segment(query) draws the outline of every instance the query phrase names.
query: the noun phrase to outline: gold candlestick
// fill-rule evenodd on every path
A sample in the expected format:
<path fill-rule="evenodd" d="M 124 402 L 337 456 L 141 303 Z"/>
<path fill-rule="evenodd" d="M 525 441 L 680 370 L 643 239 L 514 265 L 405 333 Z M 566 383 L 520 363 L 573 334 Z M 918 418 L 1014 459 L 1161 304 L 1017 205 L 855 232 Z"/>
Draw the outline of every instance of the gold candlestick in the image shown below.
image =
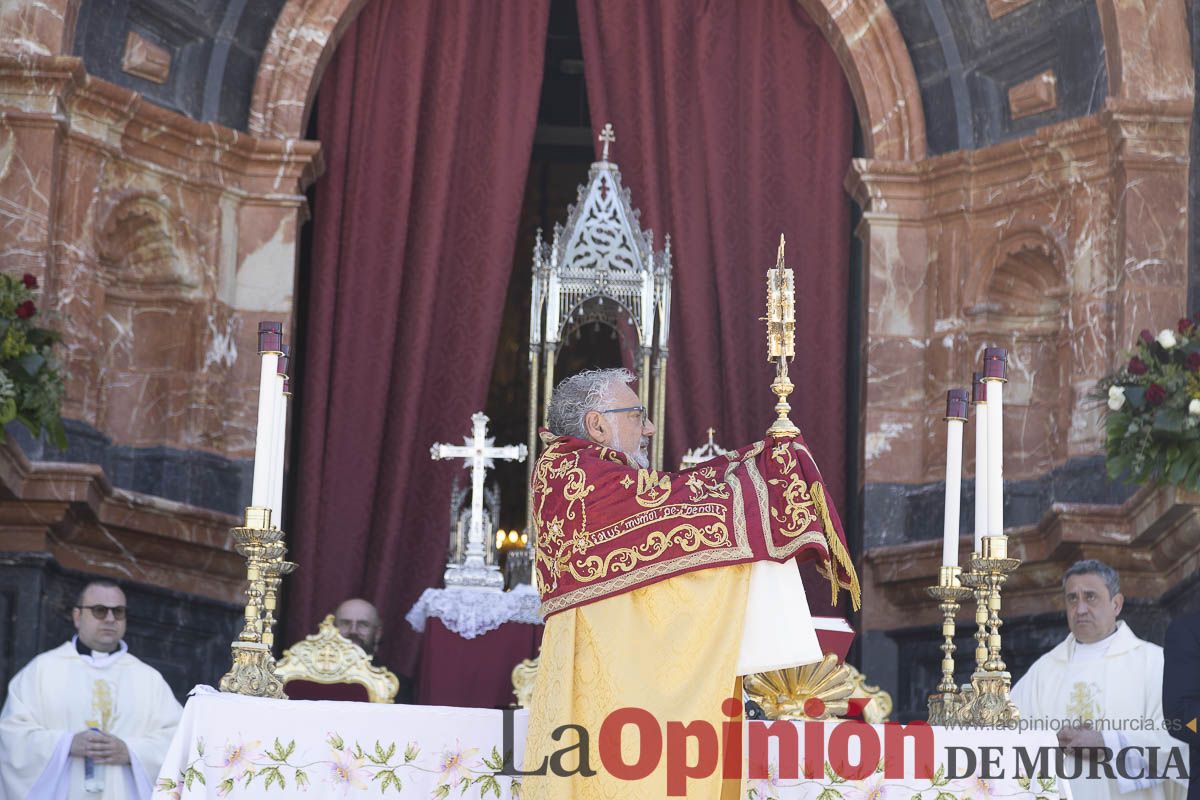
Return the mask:
<path fill-rule="evenodd" d="M 973 570 L 969 570 L 961 575 L 961 581 L 962 585 L 972 590 L 975 602 L 975 612 L 976 632 L 974 636 L 976 643 L 975 653 L 976 671 L 982 670 L 987 660 L 987 626 L 989 617 L 988 612 L 988 589 L 980 575 Z M 980 557 L 980 553 L 973 553 L 969 563 L 974 564 Z"/>
<path fill-rule="evenodd" d="M 988 590 L 988 657 L 984 667 L 988 672 L 1003 672 L 1006 668 L 1000 653 L 1001 641 L 1000 628 L 1003 623 L 1000 615 L 1001 607 L 1001 588 L 1006 581 L 1008 574 L 1017 568 L 1021 562 L 1007 557 L 1007 535 L 983 537 L 983 555 L 979 560 L 977 569 L 982 573 Z"/>
<path fill-rule="evenodd" d="M 940 570 L 938 584 L 927 588 L 927 592 L 938 601 L 943 617 L 942 628 L 943 640 L 942 679 L 937 688 L 928 698 L 929 724 L 944 725 L 954 719 L 962 703 L 954 677 L 954 651 L 955 618 L 962 599 L 970 595 L 971 590 L 962 586 L 960 582 L 961 568 L 944 566 Z"/>
<path fill-rule="evenodd" d="M 269 649 L 273 649 L 274 641 L 273 629 L 275 622 L 275 613 L 277 608 L 278 590 L 283 576 L 291 573 L 298 566 L 293 562 L 286 561 L 282 558 L 286 553 L 286 548 L 282 543 L 278 543 L 267 563 L 265 569 L 265 589 L 263 609 L 263 626 L 262 641 Z"/>
<path fill-rule="evenodd" d="M 248 507 L 245 512 L 244 526 L 233 528 L 231 532 L 238 543 L 235 548 L 247 559 L 247 601 L 242 632 L 232 646 L 233 665 L 221 679 L 219 686 L 221 691 L 261 697 L 285 698 L 281 681 L 274 670 L 275 663 L 270 648 L 270 641 L 273 637 L 267 615 L 268 588 L 273 561 L 281 560 L 285 549 L 281 542 L 283 531 L 271 526 L 271 509 L 263 507 Z M 270 623 L 273 623 L 276 582 L 270 589 Z"/>
<path fill-rule="evenodd" d="M 972 575 L 970 581 L 975 587 L 977 607 L 977 621 L 983 625 L 982 633 L 977 633 L 977 668 L 971 679 L 970 693 L 964 687 L 963 696 L 968 698 L 961 707 L 956 722 L 966 725 L 981 726 L 1011 725 L 1020 719 L 1020 713 L 1010 698 L 1011 678 L 1001 657 L 1001 590 L 1009 575 L 1022 562 L 1008 557 L 1006 535 L 983 537 L 983 553 L 972 558 Z"/>
<path fill-rule="evenodd" d="M 788 417 L 790 407 L 786 399 L 794 389 L 788 374 L 788 360 L 795 357 L 794 341 L 795 323 L 794 300 L 794 275 L 791 269 L 786 268 L 784 261 L 785 238 L 781 233 L 776 267 L 768 270 L 767 329 L 769 360 L 776 364 L 777 370 L 771 389 L 778 399 L 775 408 L 777 417 L 767 431 L 767 435 L 775 438 L 799 435 L 799 430 Z"/>

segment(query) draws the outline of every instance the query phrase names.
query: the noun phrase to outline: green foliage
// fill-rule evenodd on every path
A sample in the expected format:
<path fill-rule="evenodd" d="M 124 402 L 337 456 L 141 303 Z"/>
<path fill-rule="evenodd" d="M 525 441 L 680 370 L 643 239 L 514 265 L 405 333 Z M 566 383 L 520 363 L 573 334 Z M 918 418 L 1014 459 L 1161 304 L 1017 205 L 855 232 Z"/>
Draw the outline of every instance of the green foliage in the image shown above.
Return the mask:
<path fill-rule="evenodd" d="M 291 740 L 285 748 L 282 744 L 280 740 L 276 737 L 272 750 L 267 752 L 267 756 L 275 761 L 286 762 L 295 749 L 295 739 Z"/>
<path fill-rule="evenodd" d="M 402 791 L 402 784 L 394 769 L 385 769 L 376 773 L 372 780 L 375 781 L 381 781 L 380 786 L 380 793 L 384 795 L 389 787 L 394 787 L 398 793 Z"/>
<path fill-rule="evenodd" d="M 1125 365 L 1098 383 L 1099 397 L 1106 402 L 1106 466 L 1109 477 L 1137 484 L 1171 484 L 1190 491 L 1200 491 L 1200 331 L 1193 320 L 1181 319 L 1176 328 L 1152 337 L 1145 330 Z"/>
<path fill-rule="evenodd" d="M 35 322 L 41 314 L 34 301 L 35 281 L 31 275 L 20 279 L 0 273 L 0 425 L 17 420 L 37 438 L 45 433 L 48 440 L 61 451 L 67 447 L 66 433 L 60 415 L 64 389 L 64 380 L 52 348 L 61 340 L 58 332 L 40 326 Z"/>

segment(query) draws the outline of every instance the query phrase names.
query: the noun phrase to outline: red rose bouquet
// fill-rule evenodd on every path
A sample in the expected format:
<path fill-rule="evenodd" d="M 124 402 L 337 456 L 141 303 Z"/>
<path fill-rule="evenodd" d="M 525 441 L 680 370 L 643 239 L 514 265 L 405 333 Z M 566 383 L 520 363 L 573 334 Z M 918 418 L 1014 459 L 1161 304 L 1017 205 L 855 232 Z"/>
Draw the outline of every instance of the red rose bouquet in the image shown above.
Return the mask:
<path fill-rule="evenodd" d="M 1148 330 L 1141 331 L 1135 352 L 1121 369 L 1098 384 L 1108 405 L 1106 425 L 1106 462 L 1110 478 L 1122 477 L 1134 483 L 1168 483 L 1193 491 L 1200 491 L 1200 330 L 1197 326 L 1198 319 L 1182 318 L 1174 329 L 1165 329 L 1154 335 Z"/>
<path fill-rule="evenodd" d="M 61 337 L 56 331 L 38 326 L 35 320 L 39 313 L 33 294 L 38 285 L 36 277 L 27 273 L 19 279 L 0 273 L 0 425 L 15 420 L 26 426 L 35 437 L 45 432 L 49 441 L 60 449 L 65 449 L 67 441 L 60 413 L 65 384 L 52 350 Z"/>

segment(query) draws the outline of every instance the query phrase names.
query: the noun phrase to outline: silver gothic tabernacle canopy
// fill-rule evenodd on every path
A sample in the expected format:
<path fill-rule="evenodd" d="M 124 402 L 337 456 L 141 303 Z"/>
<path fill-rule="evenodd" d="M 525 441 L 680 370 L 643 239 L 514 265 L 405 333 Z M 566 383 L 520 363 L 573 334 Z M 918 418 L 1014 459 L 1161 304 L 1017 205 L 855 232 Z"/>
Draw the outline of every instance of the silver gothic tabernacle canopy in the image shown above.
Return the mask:
<path fill-rule="evenodd" d="M 652 231 L 640 229 L 640 212 L 632 207 L 628 188 L 622 187 L 619 167 L 609 160 L 609 146 L 615 139 L 611 124 L 606 124 L 599 138 L 603 145 L 601 159 L 591 165 L 587 184 L 579 186 L 576 203 L 569 208 L 565 225 L 555 224 L 552 243 L 543 242 L 540 230 L 533 254 L 530 343 L 531 378 L 528 443 L 531 466 L 538 447 L 537 426 L 546 423 L 546 408 L 555 380 L 555 360 L 567 339 L 589 323 L 611 327 L 619 338 L 623 361 L 638 374 L 640 402 L 649 410 L 654 421 L 661 427 L 664 415 L 671 289 L 671 260 L 669 235 L 662 251 L 654 252 Z M 656 469 L 662 466 L 662 436 L 655 438 L 650 460 Z"/>

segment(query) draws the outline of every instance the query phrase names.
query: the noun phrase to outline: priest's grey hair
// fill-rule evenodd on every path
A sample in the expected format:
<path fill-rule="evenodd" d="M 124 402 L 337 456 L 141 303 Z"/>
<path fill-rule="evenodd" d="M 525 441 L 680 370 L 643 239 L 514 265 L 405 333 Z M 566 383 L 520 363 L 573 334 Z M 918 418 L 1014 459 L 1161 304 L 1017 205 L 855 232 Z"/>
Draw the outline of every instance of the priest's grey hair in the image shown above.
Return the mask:
<path fill-rule="evenodd" d="M 1111 598 L 1120 592 L 1120 581 L 1118 572 L 1104 562 L 1094 559 L 1076 561 L 1065 573 L 1063 577 L 1064 589 L 1068 578 L 1075 575 L 1090 574 L 1098 575 L 1104 582 Z"/>
<path fill-rule="evenodd" d="M 562 380 L 553 391 L 548 408 L 548 429 L 556 436 L 567 435 L 586 440 L 587 436 L 584 421 L 585 415 L 591 411 L 600 411 L 611 402 L 615 386 L 622 383 L 627 385 L 635 380 L 635 376 L 627 370 L 620 368 L 587 370 Z"/>

